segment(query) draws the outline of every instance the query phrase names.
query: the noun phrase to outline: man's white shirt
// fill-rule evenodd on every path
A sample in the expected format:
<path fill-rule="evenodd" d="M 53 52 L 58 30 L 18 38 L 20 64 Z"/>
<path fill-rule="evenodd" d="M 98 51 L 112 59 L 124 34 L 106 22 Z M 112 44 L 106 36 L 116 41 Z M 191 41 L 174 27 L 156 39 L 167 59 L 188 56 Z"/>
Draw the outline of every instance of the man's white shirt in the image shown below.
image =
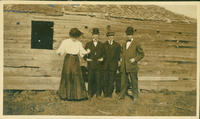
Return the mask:
<path fill-rule="evenodd" d="M 113 44 L 113 40 L 108 40 L 109 44 L 112 45 Z"/>
<path fill-rule="evenodd" d="M 127 42 L 126 45 L 126 49 L 128 49 L 133 40 L 133 39 L 132 37 L 131 41 Z"/>
<path fill-rule="evenodd" d="M 95 39 L 93 39 L 93 43 L 96 48 L 97 44 L 98 41 L 95 41 Z"/>

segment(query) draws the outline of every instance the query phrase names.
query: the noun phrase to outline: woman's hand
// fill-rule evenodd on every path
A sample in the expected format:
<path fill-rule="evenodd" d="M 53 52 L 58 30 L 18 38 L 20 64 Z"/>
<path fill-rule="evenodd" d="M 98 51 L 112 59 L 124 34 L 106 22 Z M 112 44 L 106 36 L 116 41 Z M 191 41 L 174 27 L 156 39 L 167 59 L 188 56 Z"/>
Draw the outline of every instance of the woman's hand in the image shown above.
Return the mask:
<path fill-rule="evenodd" d="M 88 49 L 86 51 L 88 55 L 90 53 L 90 49 Z"/>

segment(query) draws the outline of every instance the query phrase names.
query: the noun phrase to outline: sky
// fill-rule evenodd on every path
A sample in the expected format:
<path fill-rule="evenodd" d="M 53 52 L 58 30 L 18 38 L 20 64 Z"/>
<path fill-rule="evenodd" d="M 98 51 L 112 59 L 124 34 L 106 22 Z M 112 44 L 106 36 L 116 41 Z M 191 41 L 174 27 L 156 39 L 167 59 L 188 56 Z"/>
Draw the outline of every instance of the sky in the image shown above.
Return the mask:
<path fill-rule="evenodd" d="M 193 18 L 197 18 L 197 7 L 194 5 L 158 5 L 165 8 L 166 9 L 179 14 L 182 14 L 189 17 Z"/>

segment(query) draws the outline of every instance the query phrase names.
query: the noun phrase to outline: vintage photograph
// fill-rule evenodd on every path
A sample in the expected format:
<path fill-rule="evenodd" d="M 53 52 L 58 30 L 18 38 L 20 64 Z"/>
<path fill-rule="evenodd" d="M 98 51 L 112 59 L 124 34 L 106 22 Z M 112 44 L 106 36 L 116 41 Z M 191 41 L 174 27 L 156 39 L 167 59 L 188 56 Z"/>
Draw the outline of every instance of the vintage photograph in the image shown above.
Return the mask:
<path fill-rule="evenodd" d="M 100 116 L 197 116 L 197 109 L 197 22 L 197 5 L 180 5 L 176 4 L 172 5 L 138 4 L 105 4 L 95 3 L 91 4 L 67 3 L 65 4 L 4 4 L 3 7 L 3 54 L 3 115 L 47 115 Z"/>

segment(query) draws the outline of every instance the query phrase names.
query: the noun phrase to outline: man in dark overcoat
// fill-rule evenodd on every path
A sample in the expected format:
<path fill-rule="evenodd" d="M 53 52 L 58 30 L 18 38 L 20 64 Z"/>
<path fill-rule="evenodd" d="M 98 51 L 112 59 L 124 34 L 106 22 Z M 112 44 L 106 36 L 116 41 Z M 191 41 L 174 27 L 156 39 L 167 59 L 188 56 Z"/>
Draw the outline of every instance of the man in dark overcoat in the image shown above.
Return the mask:
<path fill-rule="evenodd" d="M 128 86 L 128 82 L 130 78 L 130 84 L 132 87 L 132 95 L 133 99 L 138 97 L 138 65 L 137 63 L 144 57 L 144 53 L 142 48 L 140 44 L 133 38 L 134 31 L 135 31 L 133 27 L 127 27 L 126 32 L 127 40 L 122 46 L 122 56 L 121 69 L 120 71 L 122 72 L 121 77 L 121 89 L 119 97 L 119 99 L 123 99 L 124 98 L 127 91 Z"/>
<path fill-rule="evenodd" d="M 85 49 L 88 50 L 89 48 L 90 52 L 89 54 L 84 56 L 84 58 L 87 62 L 88 74 L 88 94 L 89 98 L 92 98 L 96 93 L 96 97 L 97 97 L 101 96 L 102 90 L 102 83 L 101 83 L 103 79 L 103 57 L 104 53 L 103 42 L 102 44 L 99 40 L 99 29 L 97 28 L 93 28 L 92 35 L 92 40 L 87 43 L 86 42 Z"/>
<path fill-rule="evenodd" d="M 121 48 L 120 44 L 115 41 L 114 38 L 114 32 L 107 32 L 107 34 L 106 34 L 108 38 L 108 39 L 104 44 L 104 51 L 105 49 L 104 58 L 104 77 L 105 75 L 104 79 L 103 86 L 104 97 L 112 97 L 112 95 L 114 88 L 114 82 L 116 79 L 116 74 L 118 67 L 118 63 L 120 60 L 120 56 Z"/>

